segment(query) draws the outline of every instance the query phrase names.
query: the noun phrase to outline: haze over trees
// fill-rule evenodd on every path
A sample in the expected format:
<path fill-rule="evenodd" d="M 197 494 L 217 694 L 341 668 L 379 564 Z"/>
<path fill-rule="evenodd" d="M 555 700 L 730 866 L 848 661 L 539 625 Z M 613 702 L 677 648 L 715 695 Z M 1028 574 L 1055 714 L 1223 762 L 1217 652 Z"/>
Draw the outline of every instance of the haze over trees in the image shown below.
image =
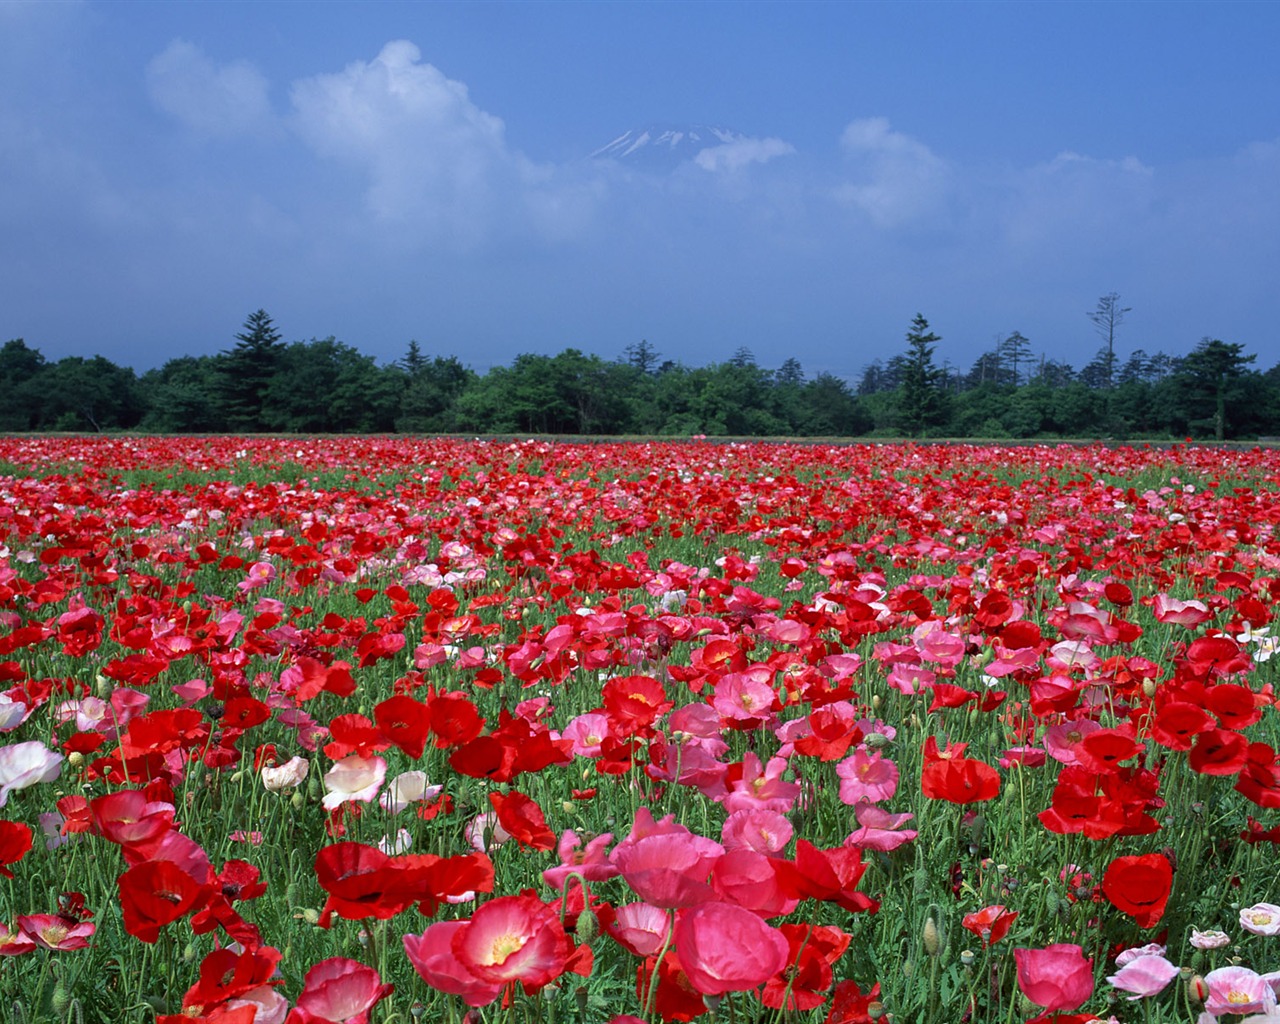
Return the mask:
<path fill-rule="evenodd" d="M 648 340 L 633 342 L 613 361 L 570 347 L 555 355 L 525 353 L 480 375 L 451 353 L 425 351 L 419 341 L 409 341 L 404 357 L 386 366 L 334 337 L 286 342 L 266 310 L 252 312 L 230 348 L 213 355 L 177 357 L 140 376 L 99 356 L 51 360 L 19 338 L 0 345 L 0 430 L 145 431 L 164 433 L 538 433 L 567 435 L 968 437 L 999 438 L 1111 437 L 1230 439 L 1280 435 L 1280 365 L 1260 373 L 1242 345 L 1207 337 L 1187 356 L 1116 350 L 1117 330 L 1130 310 L 1111 292 L 1087 316 L 1105 344 L 1081 369 L 1035 350 L 1033 340 L 1016 330 L 1004 334 L 965 371 L 945 360 L 946 344 L 920 313 L 911 320 L 902 349 L 868 364 L 853 384 L 826 372 L 810 376 L 795 356 L 776 368 L 762 367 L 745 346 L 724 362 L 692 366 L 666 356 Z"/>

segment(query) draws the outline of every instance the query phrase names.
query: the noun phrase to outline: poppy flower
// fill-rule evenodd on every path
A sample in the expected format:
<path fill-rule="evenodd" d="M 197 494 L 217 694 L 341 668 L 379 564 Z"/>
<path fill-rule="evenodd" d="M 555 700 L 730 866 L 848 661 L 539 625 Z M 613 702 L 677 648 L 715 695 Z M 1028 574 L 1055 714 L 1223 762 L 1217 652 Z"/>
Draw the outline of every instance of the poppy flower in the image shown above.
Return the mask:
<path fill-rule="evenodd" d="M 768 925 L 754 912 L 728 903 L 710 902 L 682 911 L 677 917 L 674 932 L 674 946 L 681 965 L 693 988 L 703 995 L 716 995 L 755 988 L 783 969 L 787 962 L 789 945 L 782 932 Z"/>
<path fill-rule="evenodd" d="M 15 878 L 8 866 L 23 859 L 32 847 L 33 831 L 27 824 L 0 819 L 0 877 Z"/>
<path fill-rule="evenodd" d="M 451 948 L 458 961 L 475 977 L 484 982 L 502 984 L 513 981 L 520 981 L 527 992 L 536 991 L 563 974 L 568 965 L 571 946 L 555 908 L 544 903 L 530 891 L 517 896 L 498 897 L 482 905 L 462 929 L 458 930 L 451 939 Z"/>
<path fill-rule="evenodd" d="M 25 741 L 0 748 L 0 808 L 4 807 L 12 791 L 25 789 L 38 783 L 54 781 L 59 776 L 63 759 L 62 755 L 51 751 L 38 741 Z"/>
<path fill-rule="evenodd" d="M 547 825 L 542 810 L 533 799 L 516 790 L 506 794 L 490 793 L 489 798 L 502 828 L 522 846 L 537 850 L 550 850 L 556 845 L 555 835 Z"/>
<path fill-rule="evenodd" d="M 1020 912 L 1012 912 L 1000 905 L 990 905 L 979 911 L 967 914 L 962 919 L 962 927 L 970 931 L 982 941 L 984 947 L 990 946 L 1001 940 L 1007 934 Z"/>
<path fill-rule="evenodd" d="M 374 1006 L 394 990 L 394 985 L 383 984 L 376 970 L 357 961 L 337 957 L 318 962 L 306 973 L 303 989 L 286 1024 L 368 1024 L 370 1012 Z"/>
<path fill-rule="evenodd" d="M 402 940 L 407 958 L 424 981 L 433 989 L 458 996 L 470 1007 L 486 1006 L 496 1000 L 506 986 L 506 982 L 493 982 L 482 980 L 468 970 L 453 952 L 452 939 L 469 925 L 467 921 L 444 921 L 433 924 L 421 935 L 405 934 Z"/>
<path fill-rule="evenodd" d="M 1153 853 L 1144 855 L 1117 857 L 1108 867 L 1103 878 L 1103 891 L 1109 901 L 1143 928 L 1152 928 L 1163 915 L 1172 885 L 1173 869 L 1168 859 L 1163 854 Z"/>
<path fill-rule="evenodd" d="M 846 952 L 852 937 L 836 927 L 795 924 L 782 924 L 779 929 L 788 942 L 787 966 L 768 980 L 761 994 L 761 1004 L 772 1009 L 811 1010 L 823 1005 L 834 980 L 832 965 Z"/>
<path fill-rule="evenodd" d="M 381 733 L 413 761 L 422 757 L 430 731 L 431 714 L 426 705 L 405 695 L 396 695 L 381 701 L 374 709 L 374 718 Z"/>
<path fill-rule="evenodd" d="M 125 929 L 136 938 L 148 943 L 156 943 L 161 927 L 184 916 L 201 905 L 209 897 L 209 886 L 200 882 L 175 862 L 168 860 L 148 860 L 131 867 L 118 878 L 118 886 Z"/>
<path fill-rule="evenodd" d="M 610 857 L 630 886 L 647 901 L 663 907 L 687 906 L 714 897 L 706 881 L 713 864 L 725 851 L 720 844 L 691 832 L 684 826 L 676 823 L 672 814 L 656 822 L 647 808 L 641 807 L 636 813 L 630 834 L 616 845 Z"/>
<path fill-rule="evenodd" d="M 1071 944 L 1055 944 L 1039 949 L 1018 948 L 1014 951 L 1018 986 L 1029 1001 L 1049 1011 L 1069 1010 L 1078 1007 L 1090 997 L 1094 988 L 1092 959 L 1086 959 L 1080 946 Z"/>
<path fill-rule="evenodd" d="M 387 767 L 386 761 L 378 756 L 364 757 L 359 754 L 350 754 L 338 761 L 324 776 L 324 783 L 327 791 L 322 802 L 324 809 L 330 811 L 349 801 L 371 802 L 384 781 Z"/>
<path fill-rule="evenodd" d="M 929 760 L 926 753 L 926 760 L 921 775 L 922 794 L 932 799 L 939 799 L 962 805 L 990 800 L 999 795 L 1000 779 L 996 770 L 983 762 L 961 756 L 940 757 Z"/>
<path fill-rule="evenodd" d="M 16 924 L 21 931 L 32 938 L 39 945 L 49 950 L 66 951 L 87 948 L 91 937 L 97 928 L 92 922 L 69 920 L 61 915 L 43 914 L 17 917 Z"/>
<path fill-rule="evenodd" d="M 34 951 L 37 947 L 36 941 L 20 929 L 11 931 L 8 927 L 0 922 L 0 957 L 22 955 Z"/>
<path fill-rule="evenodd" d="M 613 839 L 612 833 L 605 833 L 592 839 L 583 848 L 581 839 L 573 829 L 562 833 L 556 848 L 561 861 L 560 865 L 543 871 L 542 876 L 547 885 L 559 890 L 563 890 L 571 874 L 577 874 L 587 881 L 599 881 L 614 877 L 619 873 L 618 868 L 607 858 L 607 848 Z"/>
<path fill-rule="evenodd" d="M 1129 998 L 1132 1001 L 1157 995 L 1179 974 L 1179 968 L 1161 955 L 1150 954 L 1138 957 L 1122 965 L 1117 973 L 1107 977 L 1107 981 L 1115 988 L 1130 993 Z"/>

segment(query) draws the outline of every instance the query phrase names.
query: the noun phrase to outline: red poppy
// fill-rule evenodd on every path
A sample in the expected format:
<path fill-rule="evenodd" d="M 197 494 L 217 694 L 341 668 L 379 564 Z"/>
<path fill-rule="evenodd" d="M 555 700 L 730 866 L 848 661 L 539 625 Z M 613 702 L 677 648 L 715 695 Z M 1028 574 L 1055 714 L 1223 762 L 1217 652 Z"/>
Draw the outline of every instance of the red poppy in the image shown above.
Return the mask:
<path fill-rule="evenodd" d="M 1188 756 L 1188 763 L 1192 769 L 1202 774 L 1218 776 L 1237 775 L 1246 765 L 1249 743 L 1243 735 L 1227 729 L 1218 728 L 1206 730 L 1197 735 L 1195 742 Z"/>
<path fill-rule="evenodd" d="M 1206 702 L 1208 710 L 1213 713 L 1224 728 L 1234 730 L 1241 730 L 1261 720 L 1264 704 L 1260 705 L 1256 700 L 1254 692 L 1248 687 L 1236 684 L 1219 683 L 1208 690 Z"/>
<path fill-rule="evenodd" d="M 14 875 L 8 866 L 23 859 L 32 847 L 33 834 L 31 828 L 25 824 L 0 819 L 0 876 L 12 879 Z"/>
<path fill-rule="evenodd" d="M 832 1005 L 824 1024 L 875 1024 L 869 1010 L 872 1003 L 878 1003 L 880 996 L 880 987 L 878 982 L 874 983 L 871 989 L 864 993 L 854 980 L 844 980 L 837 984 L 833 993 Z M 877 1018 L 883 1015 L 881 1011 Z"/>
<path fill-rule="evenodd" d="M 961 923 L 964 928 L 970 931 L 981 940 L 984 946 L 991 946 L 1005 937 L 1020 912 L 1010 912 L 1000 905 L 990 905 L 979 911 L 964 915 Z"/>
<path fill-rule="evenodd" d="M 391 696 L 374 707 L 375 720 L 382 735 L 401 750 L 413 761 L 422 757 L 429 734 L 431 715 L 426 705 L 408 696 Z"/>
<path fill-rule="evenodd" d="M 1103 891 L 1110 903 L 1135 920 L 1141 928 L 1153 928 L 1163 915 L 1172 885 L 1173 870 L 1168 858 L 1158 853 L 1118 857 L 1107 867 L 1102 884 Z"/>
<path fill-rule="evenodd" d="M 281 981 L 272 981 L 272 977 L 281 958 L 281 952 L 273 947 L 260 947 L 253 950 L 245 950 L 238 953 L 228 948 L 216 949 L 205 956 L 201 964 L 199 981 L 188 989 L 183 999 L 184 1010 L 202 1013 L 261 986 L 278 985 Z M 190 1019 L 179 1016 L 180 1021 Z"/>
<path fill-rule="evenodd" d="M 542 811 L 536 802 L 523 793 L 513 791 L 507 794 L 490 793 L 489 800 L 497 815 L 499 825 L 521 845 L 536 850 L 550 850 L 556 846 L 556 837 L 547 825 Z"/>
<path fill-rule="evenodd" d="M 930 758 L 926 747 L 926 759 L 921 776 L 922 793 L 928 798 L 944 800 L 962 805 L 994 799 L 1000 792 L 1000 779 L 996 770 L 983 762 L 961 756 L 945 756 Z"/>
<path fill-rule="evenodd" d="M 125 930 L 143 942 L 156 943 L 161 927 L 184 916 L 204 903 L 210 892 L 210 887 L 200 882 L 176 863 L 169 860 L 148 860 L 131 867 L 118 878 L 118 885 Z"/>
<path fill-rule="evenodd" d="M 610 679 L 602 689 L 602 702 L 605 710 L 613 721 L 618 734 L 622 736 L 630 736 L 647 729 L 673 706 L 673 701 L 668 699 L 661 683 L 649 676 L 636 675 Z"/>
<path fill-rule="evenodd" d="M 460 746 L 477 737 L 484 727 L 484 721 L 473 703 L 463 693 L 440 693 L 427 696 L 430 730 L 435 737 L 435 746 L 441 749 Z"/>
<path fill-rule="evenodd" d="M 333 913 L 347 920 L 358 920 L 366 918 L 387 919 L 406 909 L 414 900 L 403 891 L 397 872 L 400 865 L 389 855 L 374 847 L 355 842 L 339 842 L 321 849 L 315 857 L 315 870 L 318 882 L 328 895 L 321 914 L 321 925 L 327 927 Z"/>
<path fill-rule="evenodd" d="M 823 1005 L 834 980 L 833 965 L 845 952 L 851 941 L 850 935 L 835 927 L 798 924 L 784 924 L 779 927 L 788 944 L 787 966 L 767 981 L 761 996 L 761 1004 L 772 1009 L 811 1010 Z"/>

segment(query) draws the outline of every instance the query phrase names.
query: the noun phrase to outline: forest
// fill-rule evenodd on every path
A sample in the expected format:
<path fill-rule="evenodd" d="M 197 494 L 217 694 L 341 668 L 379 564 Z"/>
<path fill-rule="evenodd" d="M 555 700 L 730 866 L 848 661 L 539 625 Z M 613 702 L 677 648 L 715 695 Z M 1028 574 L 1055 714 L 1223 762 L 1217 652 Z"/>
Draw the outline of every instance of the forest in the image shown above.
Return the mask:
<path fill-rule="evenodd" d="M 1030 340 L 1017 331 L 1002 337 L 965 372 L 937 360 L 939 337 L 921 314 L 912 319 L 900 353 L 868 363 L 854 383 L 824 372 L 809 377 L 796 357 L 767 369 L 744 347 L 725 362 L 694 366 L 669 358 L 644 339 L 610 360 L 569 347 L 555 355 L 524 354 L 481 375 L 453 355 L 427 354 L 412 340 L 402 358 L 387 365 L 334 338 L 287 342 L 264 309 L 251 314 L 229 348 L 212 355 L 177 357 L 140 375 L 101 356 L 70 356 L 52 362 L 20 338 L 0 346 L 0 431 L 136 431 L 154 433 L 419 433 L 605 435 L 976 438 L 1255 439 L 1280 435 L 1280 365 L 1260 372 L 1242 345 L 1206 337 L 1186 357 L 1132 350 L 1122 361 L 1115 352 L 1116 330 L 1126 312 L 1113 292 L 1089 316 L 1104 343 L 1090 362 L 1078 369 L 1063 361 L 1033 356 Z"/>

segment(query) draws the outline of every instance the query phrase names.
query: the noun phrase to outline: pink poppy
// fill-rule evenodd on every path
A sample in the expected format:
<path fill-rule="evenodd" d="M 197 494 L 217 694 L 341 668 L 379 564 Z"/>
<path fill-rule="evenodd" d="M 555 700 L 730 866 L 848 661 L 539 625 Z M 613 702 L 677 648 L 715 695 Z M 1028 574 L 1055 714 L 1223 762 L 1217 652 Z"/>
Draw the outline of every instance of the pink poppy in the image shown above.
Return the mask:
<path fill-rule="evenodd" d="M 1160 954 L 1146 954 L 1124 963 L 1116 974 L 1108 976 L 1107 980 L 1113 987 L 1132 994 L 1128 998 L 1133 1001 L 1155 995 L 1162 991 L 1179 973 L 1179 968 Z"/>
<path fill-rule="evenodd" d="M 860 827 L 846 838 L 843 845 L 882 852 L 889 852 L 916 838 L 917 831 L 901 827 L 915 817 L 908 813 L 895 815 L 870 803 L 862 802 L 855 806 L 855 817 Z"/>
<path fill-rule="evenodd" d="M 683 826 L 674 823 L 674 814 L 655 822 L 647 808 L 639 808 L 630 834 L 615 847 L 610 857 L 632 889 L 644 900 L 660 907 L 690 906 L 716 898 L 707 881 L 715 861 L 725 853 L 723 847 L 711 840 L 694 834 Z"/>
<path fill-rule="evenodd" d="M 715 862 L 712 874 L 712 887 L 727 901 L 751 910 L 765 918 L 791 913 L 800 902 L 782 883 L 771 859 L 762 853 L 747 849 L 727 852 Z"/>
<path fill-rule="evenodd" d="M 351 754 L 338 761 L 324 776 L 324 783 L 327 791 L 322 802 L 324 809 L 330 812 L 347 801 L 371 802 L 384 781 L 387 767 L 386 761 L 379 756 L 363 757 L 358 754 Z"/>
<path fill-rule="evenodd" d="M 674 932 L 674 944 L 678 958 L 691 986 L 702 995 L 720 995 L 727 992 L 748 990 L 763 984 L 787 964 L 789 946 L 782 931 L 766 925 L 754 912 L 726 903 L 712 902 L 684 911 L 678 916 Z"/>
<path fill-rule="evenodd" d="M 15 922 L 20 930 L 46 949 L 66 951 L 87 948 L 91 937 L 97 928 L 92 922 L 77 922 L 58 915 L 44 914 L 38 915 L 19 916 Z"/>
<path fill-rule="evenodd" d="M 547 884 L 558 890 L 563 890 L 570 874 L 579 874 L 587 881 L 599 881 L 614 877 L 619 873 L 618 868 L 608 860 L 606 850 L 613 837 L 611 833 L 605 833 L 590 840 L 584 848 L 575 830 L 566 830 L 560 837 L 557 847 L 557 853 L 561 859 L 561 865 L 545 870 L 542 877 Z"/>
<path fill-rule="evenodd" d="M 671 922 L 667 912 L 648 903 L 640 902 L 621 906 L 614 911 L 612 921 L 605 925 L 606 932 L 626 949 L 635 955 L 645 957 L 655 955 L 666 943 L 670 932 Z"/>
<path fill-rule="evenodd" d="M 36 942 L 27 934 L 20 929 L 11 931 L 4 925 L 0 923 L 0 957 L 7 956 L 16 956 L 31 952 L 36 949 Z"/>
<path fill-rule="evenodd" d="M 355 960 L 338 957 L 319 962 L 308 971 L 294 1011 L 288 1019 L 291 1024 L 368 1024 L 371 1009 L 393 991 L 394 986 L 382 984 L 378 971 Z"/>
<path fill-rule="evenodd" d="M 1243 967 L 1232 966 L 1216 969 L 1203 977 L 1208 989 L 1208 995 L 1205 1001 L 1205 1012 L 1215 1017 L 1225 1014 L 1242 1014 L 1267 1013 L 1277 1006 L 1276 994 L 1262 975 Z"/>
<path fill-rule="evenodd" d="M 465 967 L 453 952 L 452 941 L 457 934 L 468 926 L 468 921 L 445 921 L 433 924 L 420 936 L 409 934 L 403 936 L 404 951 L 417 972 L 429 986 L 440 991 L 459 996 L 468 1006 L 477 1007 L 491 1004 L 505 987 L 505 983 L 481 980 Z"/>
<path fill-rule="evenodd" d="M 729 815 L 722 828 L 721 840 L 726 851 L 745 848 L 762 853 L 779 853 L 791 839 L 794 830 L 789 820 L 781 813 L 765 808 L 736 811 Z"/>
<path fill-rule="evenodd" d="M 1051 1011 L 1068 1010 L 1078 1007 L 1089 998 L 1093 991 L 1092 959 L 1086 959 L 1080 946 L 1071 944 L 1054 944 L 1040 949 L 1019 948 L 1014 950 L 1018 985 L 1025 996 L 1033 1003 Z"/>
<path fill-rule="evenodd" d="M 800 784 L 786 781 L 781 777 L 788 767 L 786 760 L 774 756 L 762 767 L 759 759 L 755 754 L 747 752 L 740 766 L 734 764 L 724 776 L 727 792 L 722 802 L 727 812 L 765 808 L 781 813 L 789 812 L 800 794 Z"/>
<path fill-rule="evenodd" d="M 566 969 L 571 947 L 556 910 L 531 894 L 495 898 L 481 906 L 464 928 L 456 932 L 451 939 L 451 949 L 461 964 L 474 976 L 484 982 L 502 984 L 519 980 L 528 992 L 535 991 L 561 975 Z"/>
<path fill-rule="evenodd" d="M 836 774 L 840 778 L 839 797 L 844 804 L 854 805 L 864 801 L 878 803 L 892 798 L 898 786 L 899 772 L 894 762 L 885 758 L 878 752 L 869 752 L 859 749 L 836 765 Z"/>

